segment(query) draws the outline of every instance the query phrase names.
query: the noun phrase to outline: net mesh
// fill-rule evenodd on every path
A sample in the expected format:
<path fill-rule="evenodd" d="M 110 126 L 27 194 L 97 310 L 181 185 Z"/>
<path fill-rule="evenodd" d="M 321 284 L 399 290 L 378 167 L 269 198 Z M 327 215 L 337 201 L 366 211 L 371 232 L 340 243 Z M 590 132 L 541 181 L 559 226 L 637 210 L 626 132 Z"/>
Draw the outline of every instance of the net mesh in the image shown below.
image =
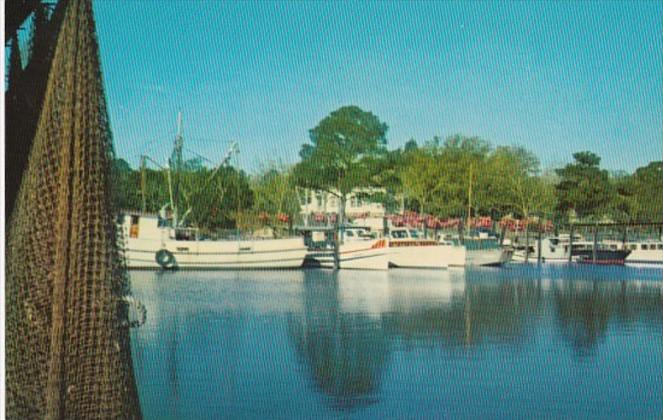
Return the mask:
<path fill-rule="evenodd" d="M 127 309 L 124 299 L 128 285 L 110 199 L 112 146 L 101 73 L 98 46 L 90 0 L 68 0 L 51 68 L 41 115 L 26 170 L 23 177 L 8 236 L 6 299 L 7 306 L 6 369 L 8 418 L 141 418 L 131 358 Z"/>

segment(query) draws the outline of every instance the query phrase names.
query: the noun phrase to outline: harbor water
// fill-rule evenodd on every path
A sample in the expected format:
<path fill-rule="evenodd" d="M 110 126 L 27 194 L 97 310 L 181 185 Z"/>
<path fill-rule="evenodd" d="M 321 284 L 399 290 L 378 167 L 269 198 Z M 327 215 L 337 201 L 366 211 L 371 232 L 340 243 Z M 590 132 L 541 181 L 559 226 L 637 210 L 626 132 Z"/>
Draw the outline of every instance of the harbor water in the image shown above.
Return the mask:
<path fill-rule="evenodd" d="M 620 267 L 568 266 L 514 267 L 440 271 L 396 270 L 377 272 L 318 270 L 215 272 L 130 272 L 133 295 L 147 307 L 146 324 L 131 330 L 133 360 L 144 417 L 151 419 L 264 418 L 402 418 L 425 417 L 472 418 L 661 418 L 663 411 L 663 271 Z"/>

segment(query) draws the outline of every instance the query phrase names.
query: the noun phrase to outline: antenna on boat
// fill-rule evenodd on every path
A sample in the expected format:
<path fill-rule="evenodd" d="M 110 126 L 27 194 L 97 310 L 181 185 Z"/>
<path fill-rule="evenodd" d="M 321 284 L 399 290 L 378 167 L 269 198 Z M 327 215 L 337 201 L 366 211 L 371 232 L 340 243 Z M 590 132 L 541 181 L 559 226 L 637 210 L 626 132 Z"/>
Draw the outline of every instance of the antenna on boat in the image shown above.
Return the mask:
<path fill-rule="evenodd" d="M 180 110 L 178 113 L 177 122 L 177 126 L 178 128 L 177 133 L 177 137 L 180 138 L 182 137 L 182 113 Z"/>

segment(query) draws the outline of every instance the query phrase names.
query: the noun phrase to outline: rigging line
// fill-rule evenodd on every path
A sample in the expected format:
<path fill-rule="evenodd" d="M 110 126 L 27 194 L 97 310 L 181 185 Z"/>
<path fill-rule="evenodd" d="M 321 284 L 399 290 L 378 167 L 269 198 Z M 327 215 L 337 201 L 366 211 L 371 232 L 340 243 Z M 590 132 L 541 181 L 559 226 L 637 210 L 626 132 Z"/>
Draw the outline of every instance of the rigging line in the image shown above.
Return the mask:
<path fill-rule="evenodd" d="M 216 163 L 215 162 L 196 152 L 186 147 L 183 147 L 183 149 L 201 159 L 209 163 L 216 165 Z"/>

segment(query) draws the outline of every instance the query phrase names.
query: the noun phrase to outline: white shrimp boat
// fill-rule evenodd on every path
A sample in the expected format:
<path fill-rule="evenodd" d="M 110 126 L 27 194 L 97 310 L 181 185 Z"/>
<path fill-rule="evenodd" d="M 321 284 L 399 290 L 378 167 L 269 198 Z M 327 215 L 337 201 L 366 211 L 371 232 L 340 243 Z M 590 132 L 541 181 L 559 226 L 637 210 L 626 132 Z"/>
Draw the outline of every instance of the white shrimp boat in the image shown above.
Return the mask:
<path fill-rule="evenodd" d="M 182 117 L 180 112 L 178 116 L 178 128 L 173 151 L 173 157 L 169 162 L 167 170 L 169 186 L 170 202 L 162 207 L 163 215 L 149 215 L 142 212 L 124 214 L 118 225 L 127 268 L 132 269 L 276 269 L 297 268 L 302 266 L 307 252 L 307 248 L 302 237 L 278 239 L 244 238 L 217 240 L 209 240 L 200 236 L 198 228 L 186 226 L 185 220 L 192 211 L 190 206 L 180 217 L 178 191 L 173 185 L 173 173 L 178 173 L 181 168 L 183 142 L 182 131 Z M 222 167 L 228 165 L 232 156 L 238 152 L 237 142 L 233 142 L 223 159 L 212 172 L 212 176 Z M 170 216 L 166 211 L 167 207 L 171 212 Z"/>
<path fill-rule="evenodd" d="M 198 230 L 194 228 L 175 228 L 163 226 L 162 219 L 155 215 L 146 215 L 138 213 L 124 214 L 120 227 L 120 231 L 127 268 L 132 269 L 284 269 L 301 267 L 308 250 L 301 237 L 277 239 L 203 240 L 198 234 Z"/>

